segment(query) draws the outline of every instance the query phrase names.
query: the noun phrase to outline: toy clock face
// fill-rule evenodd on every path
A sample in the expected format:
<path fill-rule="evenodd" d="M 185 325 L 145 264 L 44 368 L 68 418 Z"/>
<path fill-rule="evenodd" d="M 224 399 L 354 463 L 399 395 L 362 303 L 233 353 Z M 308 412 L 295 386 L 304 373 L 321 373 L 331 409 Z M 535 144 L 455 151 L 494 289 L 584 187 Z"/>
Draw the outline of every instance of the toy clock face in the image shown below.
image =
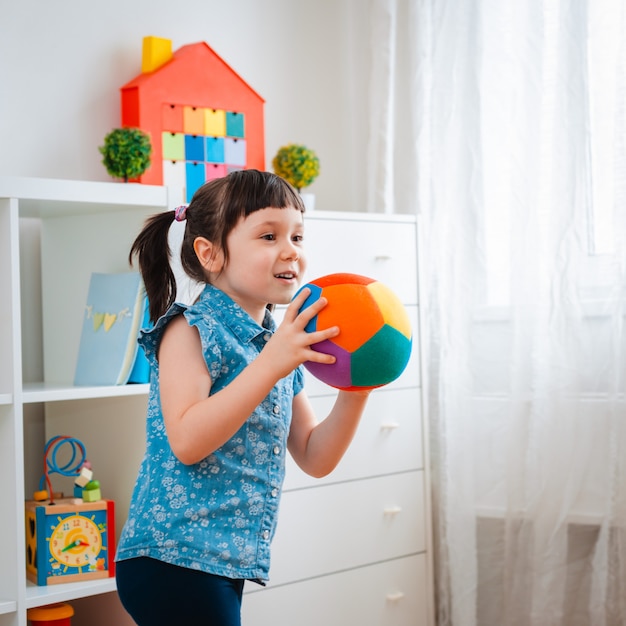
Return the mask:
<path fill-rule="evenodd" d="M 73 514 L 62 519 L 52 531 L 50 537 L 50 553 L 58 562 L 66 566 L 76 568 L 95 564 L 97 558 L 103 547 L 102 532 L 94 521 L 85 515 Z"/>

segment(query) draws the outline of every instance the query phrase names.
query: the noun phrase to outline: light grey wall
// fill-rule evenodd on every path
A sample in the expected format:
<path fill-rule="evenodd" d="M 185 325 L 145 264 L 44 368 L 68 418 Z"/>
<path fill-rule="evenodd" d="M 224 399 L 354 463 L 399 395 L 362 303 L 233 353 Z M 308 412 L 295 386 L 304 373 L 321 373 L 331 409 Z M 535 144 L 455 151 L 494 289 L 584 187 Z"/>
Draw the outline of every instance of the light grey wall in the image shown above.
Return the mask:
<path fill-rule="evenodd" d="M 363 210 L 367 119 L 367 84 L 370 53 L 368 47 L 368 0 L 134 0 L 109 0 L 97 3 L 80 0 L 0 0 L 0 175 L 104 181 L 111 180 L 102 165 L 98 148 L 107 132 L 120 125 L 120 87 L 140 73 L 143 36 L 151 35 L 171 39 L 174 50 L 190 42 L 205 41 L 266 100 L 266 168 L 271 170 L 271 160 L 279 146 L 289 142 L 304 143 L 318 152 L 323 172 L 309 190 L 316 194 L 318 210 Z"/>

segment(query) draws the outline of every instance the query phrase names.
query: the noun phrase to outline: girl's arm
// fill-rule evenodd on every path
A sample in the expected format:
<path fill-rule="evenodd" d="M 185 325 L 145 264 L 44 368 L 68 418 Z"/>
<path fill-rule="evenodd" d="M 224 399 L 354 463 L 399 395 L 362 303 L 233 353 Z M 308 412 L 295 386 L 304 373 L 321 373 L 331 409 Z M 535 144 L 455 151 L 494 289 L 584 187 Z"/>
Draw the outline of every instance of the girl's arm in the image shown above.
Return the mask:
<path fill-rule="evenodd" d="M 327 304 L 324 299 L 318 300 L 298 315 L 298 310 L 308 295 L 306 288 L 288 307 L 282 324 L 255 360 L 244 368 L 232 382 L 213 395 L 209 396 L 212 382 L 202 352 L 200 338 L 196 329 L 188 325 L 182 314 L 171 321 L 164 332 L 158 354 L 161 403 L 168 439 L 173 452 L 180 461 L 186 464 L 193 464 L 206 457 L 232 437 L 279 380 L 307 359 L 331 364 L 335 358 L 312 350 L 310 344 L 335 336 L 339 332 L 336 327 L 308 334 L 304 329 L 309 320 Z"/>
<path fill-rule="evenodd" d="M 300 468 L 309 475 L 319 478 L 327 475 L 337 466 L 352 440 L 362 416 L 370 391 L 339 391 L 334 405 L 327 418 L 318 423 L 306 394 L 303 390 L 294 398 L 292 422 L 288 442 L 289 451 Z"/>

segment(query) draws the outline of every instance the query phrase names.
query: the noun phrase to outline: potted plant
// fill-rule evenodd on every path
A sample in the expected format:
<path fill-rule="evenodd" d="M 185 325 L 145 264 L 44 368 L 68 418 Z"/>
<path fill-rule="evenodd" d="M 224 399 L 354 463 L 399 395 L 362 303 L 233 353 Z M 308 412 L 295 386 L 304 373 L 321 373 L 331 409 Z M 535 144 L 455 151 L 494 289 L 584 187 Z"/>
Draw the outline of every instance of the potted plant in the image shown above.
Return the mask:
<path fill-rule="evenodd" d="M 107 134 L 104 139 L 104 145 L 98 148 L 103 156 L 102 162 L 111 177 L 123 179 L 125 183 L 142 175 L 149 168 L 152 149 L 149 135 L 140 129 L 134 128 L 118 128 Z"/>
<path fill-rule="evenodd" d="M 314 198 L 313 194 L 302 194 L 301 190 L 313 183 L 320 173 L 320 164 L 319 159 L 314 151 L 303 145 L 297 144 L 290 144 L 280 147 L 272 162 L 275 173 L 286 180 L 300 192 L 307 208 L 313 208 L 313 204 Z"/>

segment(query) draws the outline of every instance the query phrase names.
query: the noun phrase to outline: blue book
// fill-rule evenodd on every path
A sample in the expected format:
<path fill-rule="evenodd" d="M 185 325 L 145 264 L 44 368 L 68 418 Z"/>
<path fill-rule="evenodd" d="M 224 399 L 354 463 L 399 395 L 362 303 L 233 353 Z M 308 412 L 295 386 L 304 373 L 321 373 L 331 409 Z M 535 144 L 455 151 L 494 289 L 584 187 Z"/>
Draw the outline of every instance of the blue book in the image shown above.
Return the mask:
<path fill-rule="evenodd" d="M 136 359 L 135 360 L 129 378 L 128 383 L 133 383 L 140 384 L 149 382 L 150 374 L 150 367 L 149 362 L 144 352 L 143 347 L 139 346 Z M 150 321 L 149 304 L 147 297 L 145 297 L 144 310 L 144 316 L 139 328 L 146 329 L 153 327 L 153 325 Z"/>
<path fill-rule="evenodd" d="M 93 273 L 91 276 L 84 316 L 74 382 L 76 386 L 121 385 L 128 383 L 133 370 L 143 372 L 134 376 L 133 382 L 147 382 L 148 377 L 146 357 L 137 342 L 139 331 L 146 317 L 147 301 L 142 280 L 138 271 L 125 273 Z M 137 361 L 142 363 L 135 368 Z"/>

